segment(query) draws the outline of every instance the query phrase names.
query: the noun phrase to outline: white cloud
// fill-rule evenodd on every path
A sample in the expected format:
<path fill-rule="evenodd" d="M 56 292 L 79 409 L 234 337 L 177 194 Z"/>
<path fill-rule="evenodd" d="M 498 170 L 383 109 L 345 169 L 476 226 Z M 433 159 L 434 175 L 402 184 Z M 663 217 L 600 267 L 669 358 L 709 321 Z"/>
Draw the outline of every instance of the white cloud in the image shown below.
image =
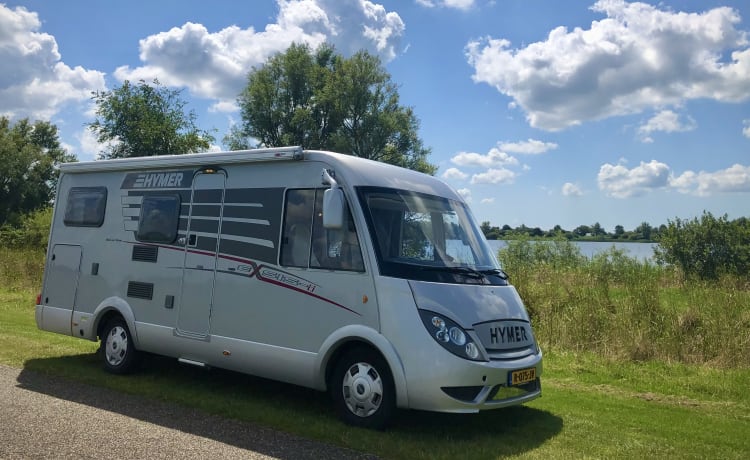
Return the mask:
<path fill-rule="evenodd" d="M 495 202 L 495 198 L 493 197 L 489 198 L 483 198 L 480 202 L 480 203 L 485 204 L 491 204 Z"/>
<path fill-rule="evenodd" d="M 743 120 L 743 127 L 742 132 L 745 137 L 750 138 L 750 119 L 745 119 L 747 120 Z"/>
<path fill-rule="evenodd" d="M 89 128 L 85 128 L 73 136 L 78 140 L 80 148 L 77 151 L 77 157 L 79 161 L 91 161 L 99 158 L 101 152 L 105 151 L 112 145 L 116 144 L 119 141 L 111 141 L 103 144 L 99 143 L 94 133 Z"/>
<path fill-rule="evenodd" d="M 545 40 L 514 49 L 508 40 L 488 37 L 468 43 L 466 49 L 467 59 L 474 69 L 473 79 L 477 82 L 487 83 L 514 100 L 525 112 L 531 126 L 549 130 L 560 130 L 587 121 L 640 112 L 660 107 L 679 106 L 689 100 L 705 98 L 725 102 L 738 102 L 750 98 L 750 88 L 747 77 L 750 73 L 750 52 L 746 32 L 736 28 L 741 19 L 737 11 L 727 7 L 720 7 L 697 13 L 676 12 L 639 2 L 629 3 L 623 0 L 600 0 L 591 7 L 594 12 L 604 14 L 605 18 L 591 23 L 590 27 L 570 30 L 562 26 L 551 30 Z"/>
<path fill-rule="evenodd" d="M 326 41 L 332 43 L 339 52 L 350 55 L 364 48 L 378 55 L 386 62 L 394 58 L 401 38 L 405 30 L 405 25 L 397 13 L 387 11 L 382 5 L 366 0 L 354 2 L 341 2 L 334 0 L 277 0 L 279 12 L 275 23 L 268 24 L 263 31 L 233 26 L 211 33 L 201 24 L 189 23 L 145 38 L 140 41 L 140 58 L 144 65 L 136 68 L 125 66 L 116 69 L 115 75 L 119 80 L 157 79 L 168 86 L 185 86 L 196 95 L 221 101 L 216 110 L 228 108 L 246 83 L 246 76 L 253 66 L 260 66 L 271 56 L 288 48 L 293 42 L 305 43 L 314 48 Z"/>
<path fill-rule="evenodd" d="M 638 128 L 639 136 L 643 142 L 649 143 L 653 142 L 652 133 L 657 132 L 665 132 L 669 133 L 691 131 L 697 127 L 695 120 L 688 116 L 681 120 L 679 115 L 671 110 L 662 110 Z"/>
<path fill-rule="evenodd" d="M 486 167 L 512 165 L 518 165 L 518 160 L 497 148 L 493 148 L 486 154 L 482 154 L 470 152 L 461 152 L 453 157 L 450 162 L 462 166 L 477 166 Z"/>
<path fill-rule="evenodd" d="M 735 164 L 728 168 L 713 172 L 700 171 L 696 172 L 688 170 L 677 176 L 671 170 L 666 164 L 653 160 L 648 163 L 641 162 L 639 166 L 629 169 L 621 164 L 616 165 L 606 164 L 602 165 L 597 178 L 599 189 L 616 198 L 627 198 L 641 195 L 657 189 L 675 190 L 681 193 L 699 196 L 709 196 L 721 193 L 750 193 L 750 166 Z"/>
<path fill-rule="evenodd" d="M 471 203 L 472 199 L 471 192 L 471 190 L 467 188 L 463 188 L 456 191 L 459 193 L 466 203 Z"/>
<path fill-rule="evenodd" d="M 490 169 L 483 173 L 474 174 L 471 179 L 470 184 L 512 184 L 516 176 L 516 173 L 505 168 L 501 168 L 499 169 Z"/>
<path fill-rule="evenodd" d="M 443 173 L 441 177 L 445 179 L 451 179 L 462 180 L 466 179 L 469 175 L 456 168 L 449 168 Z"/>
<path fill-rule="evenodd" d="M 639 166 L 629 169 L 621 164 L 616 165 L 606 164 L 602 165 L 598 174 L 597 179 L 599 189 L 603 191 L 609 196 L 620 198 L 626 198 L 641 195 L 654 189 L 667 187 L 669 183 L 670 170 L 669 165 L 653 160 L 648 163 L 641 162 Z"/>
<path fill-rule="evenodd" d="M 239 108 L 236 102 L 232 101 L 219 101 L 209 107 L 208 111 L 212 113 L 229 113 L 238 112 Z"/>
<path fill-rule="evenodd" d="M 85 101 L 89 99 L 92 91 L 105 89 L 104 73 L 92 70 L 87 70 L 79 66 L 71 68 L 62 61 L 55 38 L 49 34 L 40 32 L 41 24 L 37 14 L 22 7 L 11 9 L 0 3 L 0 60 L 4 69 L 0 74 L 0 114 L 13 119 L 26 117 L 34 119 L 51 119 L 65 104 Z"/>
<path fill-rule="evenodd" d="M 669 184 L 683 193 L 689 193 L 701 196 L 707 196 L 719 193 L 735 193 L 750 192 L 750 166 L 744 166 L 739 164 L 735 164 L 727 169 L 717 171 L 712 173 L 703 171 L 696 173 L 692 171 L 687 171 L 678 177 L 673 178 Z"/>
<path fill-rule="evenodd" d="M 474 0 L 435 0 L 437 1 L 429 0 L 415 0 L 417 4 L 426 7 L 430 8 L 439 7 L 452 8 L 462 10 L 468 10 L 472 8 L 475 4 Z"/>
<path fill-rule="evenodd" d="M 570 197 L 575 197 L 584 195 L 581 189 L 577 184 L 566 182 L 562 187 L 561 191 L 563 196 Z"/>
<path fill-rule="evenodd" d="M 546 153 L 547 151 L 556 149 L 558 146 L 556 143 L 539 141 L 534 139 L 527 139 L 529 140 L 515 143 L 500 143 L 498 146 L 501 150 L 514 153 L 525 154 L 537 154 Z"/>

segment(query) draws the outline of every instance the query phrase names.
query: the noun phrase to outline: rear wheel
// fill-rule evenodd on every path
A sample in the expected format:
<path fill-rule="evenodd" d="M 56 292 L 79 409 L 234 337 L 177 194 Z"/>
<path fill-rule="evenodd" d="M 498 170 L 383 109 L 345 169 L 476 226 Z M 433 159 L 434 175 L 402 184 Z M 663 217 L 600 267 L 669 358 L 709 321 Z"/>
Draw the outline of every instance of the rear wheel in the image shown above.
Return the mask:
<path fill-rule="evenodd" d="M 117 374 L 124 374 L 132 372 L 137 366 L 140 356 L 134 345 L 131 334 L 125 322 L 122 318 L 118 317 L 109 320 L 102 331 L 101 338 L 101 345 L 100 349 L 102 353 L 104 368 L 109 372 Z"/>
<path fill-rule="evenodd" d="M 338 362 L 332 376 L 330 389 L 338 414 L 346 423 L 356 426 L 373 429 L 382 429 L 387 426 L 395 410 L 395 392 L 392 375 L 387 364 L 380 354 L 372 350 L 363 348 L 358 348 L 346 352 Z"/>

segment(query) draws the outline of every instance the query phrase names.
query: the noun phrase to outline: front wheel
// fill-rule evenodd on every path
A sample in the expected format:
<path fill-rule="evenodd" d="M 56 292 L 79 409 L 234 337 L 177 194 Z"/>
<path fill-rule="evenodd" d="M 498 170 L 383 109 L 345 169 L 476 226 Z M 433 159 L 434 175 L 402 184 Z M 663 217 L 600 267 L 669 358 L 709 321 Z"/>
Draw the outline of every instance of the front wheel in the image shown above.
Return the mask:
<path fill-rule="evenodd" d="M 124 374 L 132 372 L 136 368 L 139 361 L 139 354 L 134 345 L 131 334 L 124 320 L 118 317 L 112 319 L 107 323 L 102 331 L 101 338 L 101 350 L 103 358 L 103 362 L 105 370 L 117 374 Z"/>
<path fill-rule="evenodd" d="M 374 429 L 383 429 L 387 425 L 395 410 L 395 390 L 391 373 L 386 362 L 379 354 L 372 350 L 358 348 L 345 353 L 338 362 L 332 376 L 330 388 L 336 409 L 340 417 L 348 424 L 360 427 Z"/>

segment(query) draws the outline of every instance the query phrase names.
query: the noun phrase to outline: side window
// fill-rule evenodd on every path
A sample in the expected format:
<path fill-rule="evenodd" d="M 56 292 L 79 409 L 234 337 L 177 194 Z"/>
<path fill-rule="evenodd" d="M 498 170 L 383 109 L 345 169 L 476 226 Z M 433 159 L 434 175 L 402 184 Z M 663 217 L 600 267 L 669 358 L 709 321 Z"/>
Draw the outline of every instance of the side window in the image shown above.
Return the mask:
<path fill-rule="evenodd" d="M 65 226 L 84 227 L 99 227 L 103 224 L 105 213 L 107 197 L 107 189 L 104 187 L 74 187 L 69 191 L 64 220 Z"/>
<path fill-rule="evenodd" d="M 350 211 L 347 208 L 347 220 L 343 229 L 335 231 L 323 229 L 322 213 L 323 189 L 302 189 L 300 190 L 288 190 L 286 198 L 286 206 L 281 248 L 281 265 L 295 267 L 353 271 L 364 272 L 364 267 L 359 242 Z"/>
<path fill-rule="evenodd" d="M 136 235 L 138 241 L 158 243 L 172 243 L 176 238 L 181 204 L 179 196 L 175 195 L 156 195 L 154 196 L 144 196 L 141 206 L 140 216 L 138 229 Z"/>
<path fill-rule="evenodd" d="M 310 266 L 316 268 L 364 272 L 364 266 L 360 246 L 351 213 L 348 206 L 346 220 L 344 226 L 341 230 L 326 230 L 323 226 L 322 211 L 323 195 L 324 189 L 318 189 L 316 195 L 313 222 L 313 245 Z"/>
<path fill-rule="evenodd" d="M 307 268 L 310 254 L 310 242 L 312 222 L 312 218 L 315 190 L 311 189 L 304 189 L 300 190 L 288 190 L 286 197 L 286 206 L 281 248 L 281 265 Z"/>

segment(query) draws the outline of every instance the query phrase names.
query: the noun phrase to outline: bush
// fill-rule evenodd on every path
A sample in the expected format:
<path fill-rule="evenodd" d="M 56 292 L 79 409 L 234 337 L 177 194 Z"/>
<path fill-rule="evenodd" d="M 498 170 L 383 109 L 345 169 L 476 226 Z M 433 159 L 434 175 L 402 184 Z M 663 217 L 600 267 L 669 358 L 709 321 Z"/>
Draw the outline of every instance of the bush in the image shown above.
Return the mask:
<path fill-rule="evenodd" d="M 723 275 L 729 275 L 748 278 L 750 266 L 750 220 L 744 217 L 730 222 L 726 215 L 717 219 L 710 212 L 704 212 L 700 219 L 668 221 L 667 225 L 658 238 L 655 250 L 655 259 L 657 263 L 675 265 L 681 269 L 685 278 L 695 278 L 714 281 Z"/>
<path fill-rule="evenodd" d="M 6 247 L 13 248 L 46 249 L 47 245 L 53 210 L 49 207 L 23 216 L 19 225 L 15 227 L 7 224 L 0 228 L 0 244 Z"/>

